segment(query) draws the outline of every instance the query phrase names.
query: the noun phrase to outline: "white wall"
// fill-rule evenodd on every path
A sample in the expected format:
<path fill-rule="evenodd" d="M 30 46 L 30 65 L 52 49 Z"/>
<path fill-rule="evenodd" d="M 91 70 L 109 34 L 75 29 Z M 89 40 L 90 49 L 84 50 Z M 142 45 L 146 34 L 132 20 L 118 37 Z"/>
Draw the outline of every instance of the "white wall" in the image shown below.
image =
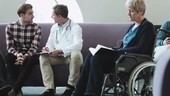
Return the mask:
<path fill-rule="evenodd" d="M 161 24 L 166 20 L 170 20 L 170 0 L 146 0 L 147 10 L 146 15 L 144 16 L 149 17 L 147 18 L 155 24 Z"/>
<path fill-rule="evenodd" d="M 97 22 L 95 21 L 104 22 L 128 22 L 129 20 L 127 14 L 127 9 L 125 8 L 125 4 L 124 4 L 126 0 L 77 0 L 80 6 L 83 13 L 84 19 L 87 22 Z M 146 10 L 145 17 L 155 24 L 157 25 L 161 25 L 165 20 L 170 20 L 170 0 L 145 0 L 147 9 Z"/>
<path fill-rule="evenodd" d="M 77 0 L 78 3 L 81 9 L 83 16 L 85 22 L 129 22 L 129 20 L 127 14 L 127 10 L 124 5 L 124 4 L 126 0 Z M 157 25 L 161 25 L 163 21 L 170 19 L 170 0 L 146 0 L 147 9 L 146 12 L 145 16 L 152 22 Z M 0 13 L 1 11 L 0 18 L 0 23 L 7 23 L 15 21 L 19 18 L 18 17 L 16 13 L 17 8 L 23 3 L 27 0 L 0 0 Z"/>
<path fill-rule="evenodd" d="M 17 10 L 20 5 L 26 1 L 24 0 L 0 0 L 0 23 L 6 23 L 16 21 L 18 19 Z"/>

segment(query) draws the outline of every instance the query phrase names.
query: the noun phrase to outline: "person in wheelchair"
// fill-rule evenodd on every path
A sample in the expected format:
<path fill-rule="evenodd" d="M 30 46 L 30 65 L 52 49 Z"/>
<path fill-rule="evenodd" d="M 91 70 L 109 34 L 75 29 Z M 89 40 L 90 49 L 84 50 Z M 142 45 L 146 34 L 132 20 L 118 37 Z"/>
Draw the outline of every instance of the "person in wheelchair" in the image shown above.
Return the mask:
<path fill-rule="evenodd" d="M 76 86 L 76 88 L 73 93 L 72 96 L 100 96 L 102 88 L 104 76 L 105 73 L 111 73 L 114 67 L 116 61 L 119 57 L 122 54 L 126 52 L 133 53 L 144 54 L 149 55 L 151 56 L 153 52 L 153 47 L 155 39 L 155 35 L 154 28 L 153 24 L 144 17 L 146 6 L 144 0 L 127 0 L 125 4 L 128 10 L 128 15 L 131 21 L 135 23 L 129 27 L 129 29 L 123 38 L 123 41 L 120 47 L 121 48 L 117 48 L 115 53 L 113 54 L 107 55 L 109 54 L 95 54 L 94 56 L 92 55 L 91 54 L 86 57 L 85 63 L 83 66 L 80 77 Z"/>
<path fill-rule="evenodd" d="M 170 49 L 170 21 L 165 21 L 162 25 L 158 31 L 159 32 L 156 39 L 156 45 L 155 43 L 156 47 L 155 48 L 154 61 L 157 62 L 162 54 L 169 49 Z"/>

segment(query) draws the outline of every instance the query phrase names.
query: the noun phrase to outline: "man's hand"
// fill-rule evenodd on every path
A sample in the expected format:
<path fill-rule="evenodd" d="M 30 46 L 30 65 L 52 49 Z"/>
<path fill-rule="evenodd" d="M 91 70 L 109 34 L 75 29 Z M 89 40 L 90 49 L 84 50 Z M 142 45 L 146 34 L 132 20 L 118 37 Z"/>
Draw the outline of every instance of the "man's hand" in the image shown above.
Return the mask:
<path fill-rule="evenodd" d="M 23 65 L 24 59 L 25 61 L 26 56 L 21 53 L 17 54 L 17 56 L 16 63 L 14 64 L 19 65 Z"/>
<path fill-rule="evenodd" d="M 167 38 L 163 41 L 163 45 L 167 45 L 170 44 L 170 37 L 165 37 Z"/>
<path fill-rule="evenodd" d="M 50 54 L 55 57 L 60 55 L 62 52 L 61 50 L 53 50 L 55 51 L 51 51 Z"/>
<path fill-rule="evenodd" d="M 42 50 L 42 52 L 49 52 L 49 48 L 47 47 L 43 47 Z"/>

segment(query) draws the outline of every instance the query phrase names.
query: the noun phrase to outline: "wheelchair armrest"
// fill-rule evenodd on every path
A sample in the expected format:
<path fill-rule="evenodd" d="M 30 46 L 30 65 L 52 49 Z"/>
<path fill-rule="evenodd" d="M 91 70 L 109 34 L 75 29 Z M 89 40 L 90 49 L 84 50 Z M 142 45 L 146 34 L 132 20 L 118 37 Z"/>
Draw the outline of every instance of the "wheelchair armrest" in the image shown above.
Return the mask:
<path fill-rule="evenodd" d="M 151 56 L 149 55 L 143 54 L 131 53 L 127 53 L 126 51 L 125 55 L 129 56 L 133 55 L 134 56 L 140 57 L 151 58 Z"/>
<path fill-rule="evenodd" d="M 124 73 L 128 72 L 127 73 L 132 71 L 133 69 L 134 68 L 141 63 L 149 61 L 153 61 L 152 60 L 151 56 L 143 54 L 129 53 L 125 53 L 121 55 L 120 56 L 117 60 L 115 66 L 115 72 L 126 72 Z"/>
<path fill-rule="evenodd" d="M 139 63 L 138 59 L 139 57 L 143 58 L 147 58 L 151 60 L 152 60 L 151 56 L 144 54 L 130 53 L 125 52 L 124 54 L 120 55 L 121 56 L 117 59 L 116 63 L 118 63 L 122 60 L 126 58 L 130 58 L 134 59 Z"/>

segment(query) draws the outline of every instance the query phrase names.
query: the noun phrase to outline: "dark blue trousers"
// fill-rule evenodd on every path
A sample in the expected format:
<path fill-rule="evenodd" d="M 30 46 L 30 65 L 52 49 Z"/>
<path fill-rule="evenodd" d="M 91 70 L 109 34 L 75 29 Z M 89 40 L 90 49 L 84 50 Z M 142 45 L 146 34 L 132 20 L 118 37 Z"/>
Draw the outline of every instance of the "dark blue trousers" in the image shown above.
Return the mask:
<path fill-rule="evenodd" d="M 114 67 L 115 62 L 119 56 L 117 54 L 113 55 L 112 53 L 112 55 L 106 54 L 97 54 L 93 56 L 91 54 L 86 57 L 84 65 L 83 64 L 83 69 L 82 69 L 80 77 L 76 86 L 76 88 L 73 94 L 75 95 L 73 96 L 100 96 L 101 91 L 102 89 L 104 77 L 104 73 L 108 73 L 112 72 L 112 71 Z"/>

